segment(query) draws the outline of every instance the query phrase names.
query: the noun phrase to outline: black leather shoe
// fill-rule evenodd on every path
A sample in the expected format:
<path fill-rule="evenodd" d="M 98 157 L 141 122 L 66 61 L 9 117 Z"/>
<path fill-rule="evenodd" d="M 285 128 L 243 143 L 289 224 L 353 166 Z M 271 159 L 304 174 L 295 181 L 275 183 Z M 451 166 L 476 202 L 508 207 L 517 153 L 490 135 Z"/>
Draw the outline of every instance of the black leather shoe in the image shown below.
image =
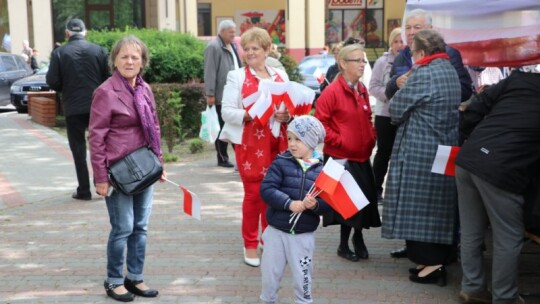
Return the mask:
<path fill-rule="evenodd" d="M 136 285 L 137 285 L 143 282 L 144 281 L 132 281 L 126 278 L 124 282 L 124 285 L 127 290 L 136 295 L 144 297 L 155 297 L 157 296 L 159 292 L 157 290 L 153 289 L 142 290 L 137 287 Z"/>
<path fill-rule="evenodd" d="M 390 253 L 391 257 L 396 258 L 403 258 L 407 257 L 407 249 L 408 248 L 404 247 L 393 251 Z"/>
<path fill-rule="evenodd" d="M 131 292 L 127 291 L 126 293 L 122 294 L 118 294 L 114 292 L 114 289 L 122 285 L 123 284 L 109 284 L 109 283 L 105 281 L 104 283 L 104 287 L 106 291 L 107 295 L 115 300 L 123 302 L 130 302 L 134 300 L 134 296 Z"/>
<path fill-rule="evenodd" d="M 446 270 L 444 266 L 443 266 L 423 277 L 418 276 L 418 274 L 411 274 L 409 278 L 412 282 L 424 284 L 435 284 L 442 287 L 446 285 L 447 281 L 447 275 Z"/>
<path fill-rule="evenodd" d="M 349 249 L 344 250 L 340 248 L 338 248 L 337 253 L 337 255 L 350 261 L 355 262 L 359 261 L 359 257 L 353 252 Z"/>
<path fill-rule="evenodd" d="M 73 192 L 72 194 L 72 198 L 74 199 L 88 201 L 92 199 L 91 195 L 80 195 L 76 192 Z"/>
<path fill-rule="evenodd" d="M 218 166 L 227 168 L 231 168 L 235 166 L 230 162 L 228 161 L 224 161 L 226 162 L 218 162 Z"/>
<path fill-rule="evenodd" d="M 353 243 L 356 256 L 360 259 L 368 259 L 369 256 L 367 248 L 363 240 L 363 238 L 356 244 L 354 241 L 354 237 L 353 239 Z"/>

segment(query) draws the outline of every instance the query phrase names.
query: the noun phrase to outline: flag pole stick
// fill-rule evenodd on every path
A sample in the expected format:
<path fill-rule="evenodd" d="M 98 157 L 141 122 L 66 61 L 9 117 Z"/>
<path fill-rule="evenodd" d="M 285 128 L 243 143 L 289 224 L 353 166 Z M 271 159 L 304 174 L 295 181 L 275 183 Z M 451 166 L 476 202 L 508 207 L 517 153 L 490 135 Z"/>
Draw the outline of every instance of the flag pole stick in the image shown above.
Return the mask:
<path fill-rule="evenodd" d="M 298 212 L 298 216 L 295 218 L 292 228 L 290 230 L 291 233 L 294 234 L 294 229 L 302 213 L 301 211 L 299 214 Z"/>
<path fill-rule="evenodd" d="M 180 187 L 180 185 L 170 180 L 166 179 L 165 180 L 165 181 L 170 183 L 178 187 Z"/>

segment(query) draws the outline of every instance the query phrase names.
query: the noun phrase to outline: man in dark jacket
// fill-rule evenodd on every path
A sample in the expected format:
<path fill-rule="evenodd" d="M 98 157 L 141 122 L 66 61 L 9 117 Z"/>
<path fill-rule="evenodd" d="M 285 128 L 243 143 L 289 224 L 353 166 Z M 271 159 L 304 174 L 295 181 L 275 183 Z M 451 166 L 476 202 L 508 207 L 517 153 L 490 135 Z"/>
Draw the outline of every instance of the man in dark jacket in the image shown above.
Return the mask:
<path fill-rule="evenodd" d="M 423 29 L 432 29 L 432 21 L 431 16 L 427 11 L 420 9 L 416 9 L 409 12 L 405 20 L 405 30 L 407 45 L 395 58 L 390 74 L 391 79 L 387 82 L 385 94 L 389 101 L 399 89 L 404 86 L 413 64 L 412 59 L 412 53 L 410 48 L 412 45 L 415 34 Z M 462 61 L 461 55 L 459 51 L 447 45 L 446 52 L 450 59 L 451 64 L 455 68 L 459 78 L 461 87 L 461 101 L 463 102 L 469 99 L 472 94 L 472 81 L 469 74 L 465 68 Z M 390 253 L 392 257 L 397 258 L 407 257 L 406 247 L 398 249 Z"/>
<path fill-rule="evenodd" d="M 224 125 L 221 113 L 221 104 L 224 88 L 227 78 L 228 72 L 242 66 L 240 58 L 236 47 L 234 43 L 234 39 L 236 31 L 236 24 L 231 20 L 223 20 L 218 26 L 218 35 L 214 40 L 209 43 L 204 52 L 204 75 L 205 93 L 208 107 L 215 106 L 219 122 L 221 129 Z M 227 149 L 229 143 L 219 140 L 219 135 L 215 142 L 215 146 L 217 154 L 217 162 L 218 166 L 227 167 L 231 167 L 235 166 L 229 160 Z"/>
<path fill-rule="evenodd" d="M 461 261 L 463 272 L 461 298 L 465 300 L 483 299 L 495 303 L 523 303 L 518 294 L 518 259 L 523 244 L 524 228 L 524 194 L 528 187 L 532 186 L 532 179 L 537 176 L 540 168 L 540 70 L 535 65 L 514 72 L 506 79 L 486 89 L 475 97 L 465 111 L 461 130 L 468 138 L 463 145 L 456 159 L 456 176 L 461 227 Z M 482 246 L 488 222 L 491 227 L 493 238 L 493 247 L 492 300 L 487 290 L 487 285 L 482 254 Z"/>
<path fill-rule="evenodd" d="M 79 19 L 71 19 L 67 24 L 65 33 L 69 43 L 53 50 L 46 80 L 51 89 L 62 93 L 68 140 L 74 160 L 78 182 L 77 191 L 72 194 L 73 199 L 90 200 L 91 196 L 89 174 L 86 158 L 86 143 L 85 132 L 88 127 L 93 91 L 109 76 L 108 67 L 108 59 L 106 50 L 99 46 L 85 40 L 86 31 L 84 22 Z"/>

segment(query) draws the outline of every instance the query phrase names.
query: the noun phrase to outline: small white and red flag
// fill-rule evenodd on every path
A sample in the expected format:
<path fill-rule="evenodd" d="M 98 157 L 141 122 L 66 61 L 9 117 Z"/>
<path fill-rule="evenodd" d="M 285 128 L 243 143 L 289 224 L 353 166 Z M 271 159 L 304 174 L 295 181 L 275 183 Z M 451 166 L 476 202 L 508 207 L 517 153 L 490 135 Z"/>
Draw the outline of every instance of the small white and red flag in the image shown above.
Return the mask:
<path fill-rule="evenodd" d="M 439 145 L 436 153 L 431 172 L 451 176 L 455 176 L 455 159 L 460 149 L 460 147 L 455 146 L 451 146 Z"/>
<path fill-rule="evenodd" d="M 341 215 L 344 219 L 348 219 L 369 204 L 369 202 L 351 174 L 340 164 L 331 158 L 330 158 L 325 165 L 319 176 L 315 182 L 315 186 L 320 192 L 318 195 L 331 205 L 333 209 Z"/>
<path fill-rule="evenodd" d="M 295 116 L 309 114 L 315 95 L 314 91 L 303 85 L 292 81 L 288 82 L 261 82 L 255 99 L 253 94 L 243 100 L 243 104 L 248 110 L 249 115 L 258 121 L 262 125 L 269 125 L 271 129 L 274 125 L 273 115 L 276 110 L 282 111 L 286 108 L 290 115 Z"/>
<path fill-rule="evenodd" d="M 201 202 L 197 195 L 186 188 L 166 178 L 165 181 L 177 187 L 182 190 L 184 197 L 183 208 L 185 213 L 201 221 Z"/>
<path fill-rule="evenodd" d="M 321 84 L 325 81 L 325 76 L 321 69 L 318 67 L 317 67 L 314 72 L 313 75 L 317 81 Z"/>
<path fill-rule="evenodd" d="M 189 215 L 199 220 L 201 220 L 201 204 L 200 200 L 196 194 L 181 186 L 179 186 L 182 191 L 184 195 L 184 212 Z"/>

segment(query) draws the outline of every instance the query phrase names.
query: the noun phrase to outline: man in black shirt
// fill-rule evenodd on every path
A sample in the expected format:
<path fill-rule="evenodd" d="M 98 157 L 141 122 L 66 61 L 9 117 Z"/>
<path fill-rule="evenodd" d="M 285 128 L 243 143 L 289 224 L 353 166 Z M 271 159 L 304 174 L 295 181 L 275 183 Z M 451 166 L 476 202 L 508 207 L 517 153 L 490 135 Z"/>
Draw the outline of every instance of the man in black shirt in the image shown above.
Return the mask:
<path fill-rule="evenodd" d="M 67 24 L 65 33 L 68 43 L 53 50 L 46 80 L 51 89 L 62 93 L 68 140 L 74 160 L 78 182 L 77 191 L 72 194 L 73 199 L 86 200 L 91 200 L 89 173 L 86 158 L 86 143 L 85 132 L 89 124 L 90 109 L 93 91 L 109 76 L 107 51 L 101 47 L 85 40 L 86 30 L 84 22 L 79 19 L 71 19 Z"/>

